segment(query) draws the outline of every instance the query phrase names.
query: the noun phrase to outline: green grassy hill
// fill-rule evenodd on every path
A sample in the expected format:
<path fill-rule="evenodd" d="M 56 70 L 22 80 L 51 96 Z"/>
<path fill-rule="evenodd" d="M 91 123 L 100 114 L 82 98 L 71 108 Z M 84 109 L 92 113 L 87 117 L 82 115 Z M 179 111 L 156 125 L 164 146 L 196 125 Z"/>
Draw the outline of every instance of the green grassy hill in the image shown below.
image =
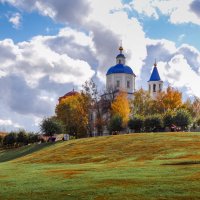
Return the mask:
<path fill-rule="evenodd" d="M 69 199 L 76 200 L 83 199 L 88 200 L 93 199 L 97 200 L 124 199 L 188 199 L 200 199 L 200 133 L 152 133 L 148 134 L 137 134 L 121 135 L 83 139 L 64 142 L 59 142 L 55 144 L 43 144 L 24 147 L 16 150 L 0 151 L 0 200 L 21 199 L 33 199 L 37 200 L 50 199 Z"/>

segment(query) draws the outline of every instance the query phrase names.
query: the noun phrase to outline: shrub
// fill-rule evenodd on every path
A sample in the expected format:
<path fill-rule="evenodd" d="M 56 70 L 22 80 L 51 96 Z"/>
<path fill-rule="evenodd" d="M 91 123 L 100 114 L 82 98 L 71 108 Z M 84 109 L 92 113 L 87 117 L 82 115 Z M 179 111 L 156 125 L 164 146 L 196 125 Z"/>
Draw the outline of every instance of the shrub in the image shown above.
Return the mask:
<path fill-rule="evenodd" d="M 144 124 L 144 117 L 137 115 L 135 116 L 133 117 L 135 118 L 130 119 L 128 123 L 128 125 L 130 129 L 135 131 L 136 132 L 141 132 L 143 130 Z"/>
<path fill-rule="evenodd" d="M 13 147 L 17 141 L 17 134 L 14 132 L 12 132 L 8 134 L 4 137 L 3 141 L 3 145 L 8 146 L 9 146 Z"/>
<path fill-rule="evenodd" d="M 154 115 L 146 117 L 145 122 L 144 120 L 144 125 L 145 131 L 150 132 L 155 132 L 160 131 L 163 126 L 163 124 L 162 119 L 160 115 Z"/>
<path fill-rule="evenodd" d="M 123 122 L 121 117 L 117 115 L 115 115 L 111 118 L 110 122 L 109 129 L 111 133 L 114 132 L 122 131 L 123 127 Z"/>
<path fill-rule="evenodd" d="M 172 111 L 168 111 L 164 114 L 163 119 L 163 123 L 164 127 L 171 127 L 172 124 L 175 124 L 175 113 Z"/>
<path fill-rule="evenodd" d="M 38 134 L 33 133 L 29 133 L 28 136 L 28 143 L 35 143 L 40 141 Z"/>
<path fill-rule="evenodd" d="M 178 110 L 175 116 L 175 123 L 176 125 L 181 127 L 182 130 L 187 130 L 189 126 L 189 124 L 190 126 L 192 122 L 192 118 L 190 113 L 185 109 L 181 109 L 179 110 Z"/>
<path fill-rule="evenodd" d="M 22 145 L 27 145 L 28 143 L 28 136 L 26 132 L 24 131 L 26 130 L 19 130 L 17 134 L 17 139 L 16 140 L 17 144 Z"/>

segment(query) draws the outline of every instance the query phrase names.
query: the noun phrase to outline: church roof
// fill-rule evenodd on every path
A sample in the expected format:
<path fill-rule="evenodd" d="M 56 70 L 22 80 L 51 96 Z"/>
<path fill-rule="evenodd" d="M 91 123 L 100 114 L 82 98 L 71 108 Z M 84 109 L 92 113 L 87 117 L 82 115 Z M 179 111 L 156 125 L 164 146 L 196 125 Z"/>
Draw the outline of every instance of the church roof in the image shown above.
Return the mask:
<path fill-rule="evenodd" d="M 149 82 L 152 81 L 161 81 L 161 79 L 158 71 L 157 66 L 154 65 L 154 66 L 151 76 L 149 80 Z"/>
<path fill-rule="evenodd" d="M 117 55 L 116 58 L 121 58 L 119 57 L 125 58 L 124 54 L 121 53 Z"/>
<path fill-rule="evenodd" d="M 106 75 L 115 74 L 116 73 L 120 73 L 131 74 L 135 76 L 135 74 L 134 74 L 132 69 L 128 66 L 126 66 L 122 64 L 118 64 L 114 66 L 113 66 L 108 70 Z"/>
<path fill-rule="evenodd" d="M 79 93 L 73 90 L 69 92 L 64 95 L 65 96 L 59 97 L 58 101 L 59 100 L 60 103 L 61 101 L 61 100 L 66 98 L 70 96 L 74 96 L 78 94 L 79 94 Z"/>

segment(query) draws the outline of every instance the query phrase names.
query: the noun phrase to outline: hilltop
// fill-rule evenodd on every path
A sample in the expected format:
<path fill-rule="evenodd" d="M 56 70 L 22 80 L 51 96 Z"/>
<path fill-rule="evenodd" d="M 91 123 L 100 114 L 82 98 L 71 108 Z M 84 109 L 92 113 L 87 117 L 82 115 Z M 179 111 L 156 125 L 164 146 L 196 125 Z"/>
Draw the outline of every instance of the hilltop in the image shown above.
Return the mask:
<path fill-rule="evenodd" d="M 45 144 L 29 146 L 19 149 L 0 152 L 0 199 L 24 199 L 25 197 L 29 199 L 128 199 L 200 199 L 200 180 L 200 133 L 150 133 L 148 134 L 136 134 L 109 136 L 74 140 L 52 144 Z"/>

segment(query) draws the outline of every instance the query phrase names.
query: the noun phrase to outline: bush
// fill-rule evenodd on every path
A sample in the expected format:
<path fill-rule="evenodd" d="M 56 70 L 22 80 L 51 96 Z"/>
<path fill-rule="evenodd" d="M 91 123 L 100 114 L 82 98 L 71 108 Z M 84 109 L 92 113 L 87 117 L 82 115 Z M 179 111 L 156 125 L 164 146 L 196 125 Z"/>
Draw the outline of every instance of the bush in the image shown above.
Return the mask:
<path fill-rule="evenodd" d="M 17 140 L 17 134 L 14 132 L 12 132 L 8 134 L 4 137 L 3 141 L 3 145 L 7 146 L 12 147 L 16 144 Z"/>
<path fill-rule="evenodd" d="M 22 145 L 27 145 L 28 143 L 28 136 L 26 132 L 24 131 L 26 130 L 19 130 L 19 132 L 17 132 L 17 141 L 16 139 L 17 143 L 17 144 Z"/>
<path fill-rule="evenodd" d="M 40 124 L 40 128 L 41 132 L 42 132 L 47 136 L 53 136 L 55 134 L 59 134 L 63 133 L 63 124 L 58 120 L 54 117 L 49 117 L 51 118 L 47 118 L 43 119 L 42 123 Z"/>
<path fill-rule="evenodd" d="M 145 119 L 144 124 L 145 131 L 150 132 L 156 132 L 161 130 L 163 126 L 162 117 L 159 115 L 151 115 L 153 116 L 149 116 Z"/>
<path fill-rule="evenodd" d="M 129 128 L 132 130 L 134 130 L 134 132 L 141 132 L 143 130 L 144 124 L 144 117 L 137 115 L 138 116 L 134 116 L 134 118 L 130 119 L 128 123 Z"/>
<path fill-rule="evenodd" d="M 28 143 L 35 143 L 40 141 L 38 134 L 33 133 L 29 133 L 28 136 Z"/>
<path fill-rule="evenodd" d="M 174 120 L 175 118 L 175 123 L 176 125 L 181 127 L 182 130 L 187 130 L 189 126 L 189 124 L 190 126 L 192 122 L 192 118 L 190 113 L 185 109 L 181 109 L 179 110 L 178 110 L 176 114 Z"/>
<path fill-rule="evenodd" d="M 172 111 L 168 111 L 164 114 L 163 119 L 163 124 L 165 128 L 167 127 L 171 127 L 173 123 L 174 125 L 175 123 L 175 113 Z"/>
<path fill-rule="evenodd" d="M 123 122 L 121 117 L 117 115 L 115 115 L 111 118 L 110 122 L 109 129 L 111 133 L 113 132 L 117 132 L 122 131 L 123 127 Z"/>

